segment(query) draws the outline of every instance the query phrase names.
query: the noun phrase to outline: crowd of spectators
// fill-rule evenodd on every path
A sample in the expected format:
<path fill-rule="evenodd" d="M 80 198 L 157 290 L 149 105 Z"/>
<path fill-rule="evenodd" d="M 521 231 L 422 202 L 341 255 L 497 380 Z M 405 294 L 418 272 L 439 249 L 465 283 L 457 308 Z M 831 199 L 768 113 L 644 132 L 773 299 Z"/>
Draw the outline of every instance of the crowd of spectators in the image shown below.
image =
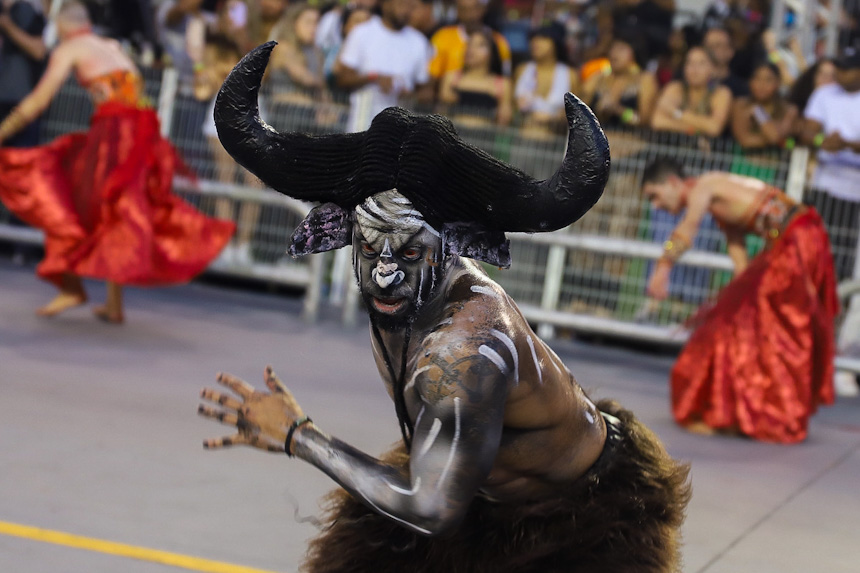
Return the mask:
<path fill-rule="evenodd" d="M 220 179 L 235 177 L 227 157 L 219 154 L 211 117 L 216 89 L 243 53 L 270 39 L 278 40 L 262 89 L 263 113 L 275 123 L 289 116 L 289 127 L 308 131 L 363 130 L 377 112 L 390 104 L 445 113 L 463 127 L 510 126 L 526 138 L 554 137 L 566 131 L 562 94 L 570 90 L 590 105 L 607 128 L 646 129 L 699 138 L 726 138 L 745 150 L 785 148 L 799 143 L 817 148 L 821 165 L 814 184 L 838 197 L 860 205 L 860 64 L 858 52 L 860 0 L 846 0 L 838 23 L 840 52 L 835 59 L 824 58 L 826 21 L 819 21 L 811 45 L 801 46 L 797 36 L 773 30 L 770 0 L 713 0 L 699 15 L 680 11 L 675 0 L 233 0 L 86 0 L 100 33 L 117 37 L 144 66 L 172 66 L 180 76 L 171 133 L 210 140 Z M 33 86 L 50 45 L 49 0 L 0 0 L 0 115 L 5 114 Z M 783 31 L 798 20 L 789 9 Z"/>
<path fill-rule="evenodd" d="M 144 66 L 171 66 L 179 72 L 179 96 L 209 104 L 218 80 L 241 55 L 269 38 L 281 42 L 266 78 L 274 101 L 313 104 L 330 100 L 370 106 L 361 115 L 370 117 L 384 105 L 396 104 L 440 110 L 468 122 L 517 126 L 535 136 L 563 132 L 565 125 L 559 94 L 571 90 L 592 106 L 606 125 L 625 125 L 713 137 L 729 136 L 745 147 L 779 146 L 804 140 L 805 101 L 811 94 L 810 85 L 836 79 L 830 61 L 822 61 L 824 21 L 819 23 L 820 37 L 814 46 L 801 47 L 798 34 L 778 34 L 770 28 L 772 6 L 769 0 L 713 0 L 700 15 L 681 11 L 673 0 L 329 0 L 85 0 L 101 32 L 119 38 Z M 1 0 L 0 30 L 3 40 L 0 55 L 11 62 L 33 54 L 26 66 L 33 67 L 45 54 L 21 43 L 22 35 L 40 36 L 51 0 Z M 860 1 L 843 1 L 840 47 L 857 48 Z M 0 73 L 21 75 L 21 63 L 8 63 Z M 352 117 L 346 127 L 358 130 L 370 120 Z M 798 20 L 789 9 L 785 24 L 789 28 Z M 25 87 L 29 82 L 3 82 L 4 86 Z M 820 76 L 810 77 L 810 70 L 822 68 Z"/>
<path fill-rule="evenodd" d="M 174 68 L 179 78 L 169 133 L 193 167 L 215 166 L 203 174 L 225 183 L 257 184 L 221 149 L 211 116 L 218 87 L 243 54 L 269 40 L 277 41 L 260 95 L 262 117 L 277 128 L 315 133 L 365 130 L 376 113 L 391 105 L 447 114 L 459 129 L 495 133 L 510 155 L 523 152 L 503 142 L 517 136 L 527 150 L 542 140 L 562 141 L 567 128 L 562 95 L 570 90 L 590 105 L 610 134 L 614 159 L 635 155 L 652 141 L 673 141 L 678 146 L 718 144 L 741 163 L 752 163 L 759 153 L 805 145 L 813 148 L 817 160 L 806 197 L 824 215 L 833 245 L 839 280 L 857 275 L 860 187 L 860 0 L 843 0 L 837 23 L 836 57 L 823 57 L 831 29 L 826 20 L 828 0 L 821 0 L 811 34 L 797 34 L 798 15 L 786 10 L 785 20 L 772 28 L 775 12 L 771 0 L 711 0 L 701 13 L 684 11 L 672 0 L 84 0 L 99 33 L 118 39 L 143 68 Z M 49 14 L 58 0 L 0 0 L 0 121 L 36 85 L 55 38 Z M 261 217 L 260 204 L 220 197 L 214 207 L 219 216 L 236 220 L 239 229 L 224 255 L 238 263 L 252 262 L 251 243 Z M 40 139 L 37 122 L 5 145 L 32 145 Z M 609 207 L 609 225 L 625 219 L 612 210 L 637 201 L 619 201 Z M 633 181 L 621 192 L 635 193 Z M 761 170 L 748 173 L 765 179 Z"/>

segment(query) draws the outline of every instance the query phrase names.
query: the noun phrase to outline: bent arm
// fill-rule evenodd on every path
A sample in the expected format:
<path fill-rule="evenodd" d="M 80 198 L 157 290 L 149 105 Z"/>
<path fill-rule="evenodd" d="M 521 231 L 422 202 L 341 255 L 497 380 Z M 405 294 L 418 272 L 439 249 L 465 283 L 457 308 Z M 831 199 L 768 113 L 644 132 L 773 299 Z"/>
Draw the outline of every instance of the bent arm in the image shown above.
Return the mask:
<path fill-rule="evenodd" d="M 701 177 L 697 183 L 689 191 L 686 209 L 682 218 L 676 226 L 664 247 L 664 254 L 659 263 L 671 267 L 685 251 L 689 249 L 692 245 L 702 220 L 709 209 L 713 196 L 712 185 L 706 175 Z"/>
<path fill-rule="evenodd" d="M 756 148 L 768 146 L 768 142 L 762 132 L 753 132 L 752 125 L 753 121 L 749 107 L 749 102 L 747 98 L 742 98 L 733 103 L 731 127 L 733 136 L 742 147 L 747 148 Z"/>
<path fill-rule="evenodd" d="M 722 134 L 726 126 L 731 108 L 731 93 L 726 87 L 721 87 L 714 91 L 710 114 L 705 115 L 699 114 L 688 111 L 683 111 L 679 120 L 687 126 L 709 137 L 716 137 Z"/>
<path fill-rule="evenodd" d="M 335 63 L 333 71 L 337 84 L 341 88 L 350 91 L 358 89 L 376 81 L 376 76 L 372 74 L 361 74 L 356 70 L 347 66 L 339 60 Z"/>
<path fill-rule="evenodd" d="M 745 233 L 739 229 L 731 229 L 726 231 L 727 249 L 727 253 L 734 265 L 734 276 L 736 277 L 742 273 L 748 266 L 748 256 L 745 241 Z"/>
<path fill-rule="evenodd" d="M 51 55 L 46 71 L 34 89 L 15 109 L 0 126 L 0 141 L 7 139 L 36 118 L 47 108 L 53 98 L 59 90 L 74 66 L 74 57 L 70 50 L 61 45 Z"/>
<path fill-rule="evenodd" d="M 638 125 L 647 126 L 651 124 L 651 119 L 655 109 L 658 91 L 658 86 L 656 78 L 651 72 L 644 72 L 640 81 L 638 103 Z"/>
<path fill-rule="evenodd" d="M 439 361 L 433 357 L 424 359 L 417 366 L 414 388 L 421 398 L 421 407 L 417 416 L 408 466 L 390 464 L 370 456 L 310 425 L 301 426 L 294 439 L 293 451 L 295 455 L 319 468 L 374 511 L 420 534 L 435 535 L 450 529 L 461 520 L 478 489 L 492 467 L 500 442 L 507 383 L 495 365 L 483 356 L 477 355 L 466 360 Z"/>
<path fill-rule="evenodd" d="M 656 130 L 665 131 L 683 132 L 686 131 L 686 125 L 675 116 L 676 112 L 681 106 L 683 94 L 681 84 L 677 81 L 673 81 L 665 87 L 663 91 L 659 94 L 651 120 L 651 127 Z"/>
<path fill-rule="evenodd" d="M 301 86 L 308 88 L 321 88 L 324 83 L 322 77 L 315 75 L 303 60 L 297 50 L 286 44 L 280 51 L 276 51 L 277 57 L 273 57 L 273 64 L 277 67 L 284 69 L 292 81 Z"/>

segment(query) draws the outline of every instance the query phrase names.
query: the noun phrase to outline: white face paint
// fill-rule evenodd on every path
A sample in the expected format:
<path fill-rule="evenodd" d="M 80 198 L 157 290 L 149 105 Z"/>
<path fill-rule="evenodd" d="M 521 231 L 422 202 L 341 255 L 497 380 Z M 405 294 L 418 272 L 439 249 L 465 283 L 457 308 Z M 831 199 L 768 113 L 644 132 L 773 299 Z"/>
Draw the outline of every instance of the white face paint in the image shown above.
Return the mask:
<path fill-rule="evenodd" d="M 407 199 L 394 190 L 371 196 L 355 208 L 355 219 L 353 247 L 356 254 L 353 262 L 363 299 L 369 311 L 379 326 L 385 329 L 401 328 L 416 316 L 435 291 L 434 287 L 443 267 L 437 263 L 442 244 L 437 233 L 433 233 Z"/>

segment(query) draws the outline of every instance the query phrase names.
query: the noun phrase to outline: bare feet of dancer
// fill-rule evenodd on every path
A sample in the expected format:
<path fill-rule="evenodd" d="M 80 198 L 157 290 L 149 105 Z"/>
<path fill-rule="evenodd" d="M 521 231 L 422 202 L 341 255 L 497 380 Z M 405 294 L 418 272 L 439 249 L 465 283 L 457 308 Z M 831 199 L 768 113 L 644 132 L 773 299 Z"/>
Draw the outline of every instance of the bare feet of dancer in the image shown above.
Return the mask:
<path fill-rule="evenodd" d="M 702 421 L 694 421 L 682 426 L 683 429 L 691 433 L 708 436 L 720 435 L 721 436 L 726 436 L 745 437 L 738 427 L 713 428 Z"/>
<path fill-rule="evenodd" d="M 66 274 L 62 278 L 62 283 L 60 289 L 60 293 L 50 302 L 36 311 L 37 315 L 45 317 L 53 317 L 71 308 L 84 304 L 87 300 L 87 296 L 80 278 L 74 275 Z"/>
<path fill-rule="evenodd" d="M 701 435 L 711 436 L 716 434 L 715 429 L 709 426 L 701 421 L 694 421 L 680 427 L 689 432 Z"/>
<path fill-rule="evenodd" d="M 106 285 L 107 289 L 107 296 L 105 305 L 97 307 L 93 310 L 95 316 L 99 319 L 106 322 L 114 324 L 123 324 L 124 318 L 122 296 L 122 286 L 109 280 Z"/>
<path fill-rule="evenodd" d="M 87 300 L 86 294 L 82 292 L 66 292 L 62 291 L 50 302 L 36 310 L 36 314 L 45 317 L 53 317 L 71 308 L 84 304 Z"/>
<path fill-rule="evenodd" d="M 98 319 L 111 324 L 120 324 L 124 323 L 124 316 L 122 312 L 111 311 L 106 304 L 94 308 L 93 313 Z"/>

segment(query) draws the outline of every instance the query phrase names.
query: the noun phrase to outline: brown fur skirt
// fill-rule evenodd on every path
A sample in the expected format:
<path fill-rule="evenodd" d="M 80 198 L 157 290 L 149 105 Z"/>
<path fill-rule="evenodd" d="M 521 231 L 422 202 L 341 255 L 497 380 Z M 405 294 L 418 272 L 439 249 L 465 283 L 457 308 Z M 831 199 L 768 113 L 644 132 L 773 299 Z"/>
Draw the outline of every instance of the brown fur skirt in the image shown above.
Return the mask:
<path fill-rule="evenodd" d="M 687 466 L 675 462 L 666 452 L 658 438 L 628 411 L 609 400 L 597 403 L 602 412 L 618 419 L 609 418 L 607 444 L 594 466 L 556 498 L 515 505 L 495 503 L 476 496 L 463 522 L 454 532 L 443 537 L 426 537 L 412 532 L 373 511 L 340 489 L 330 495 L 326 530 L 310 544 L 303 570 L 312 573 L 550 573 L 562 572 L 665 573 L 680 570 L 679 530 L 690 495 Z M 401 464 L 409 462 L 405 451 L 394 452 Z"/>

